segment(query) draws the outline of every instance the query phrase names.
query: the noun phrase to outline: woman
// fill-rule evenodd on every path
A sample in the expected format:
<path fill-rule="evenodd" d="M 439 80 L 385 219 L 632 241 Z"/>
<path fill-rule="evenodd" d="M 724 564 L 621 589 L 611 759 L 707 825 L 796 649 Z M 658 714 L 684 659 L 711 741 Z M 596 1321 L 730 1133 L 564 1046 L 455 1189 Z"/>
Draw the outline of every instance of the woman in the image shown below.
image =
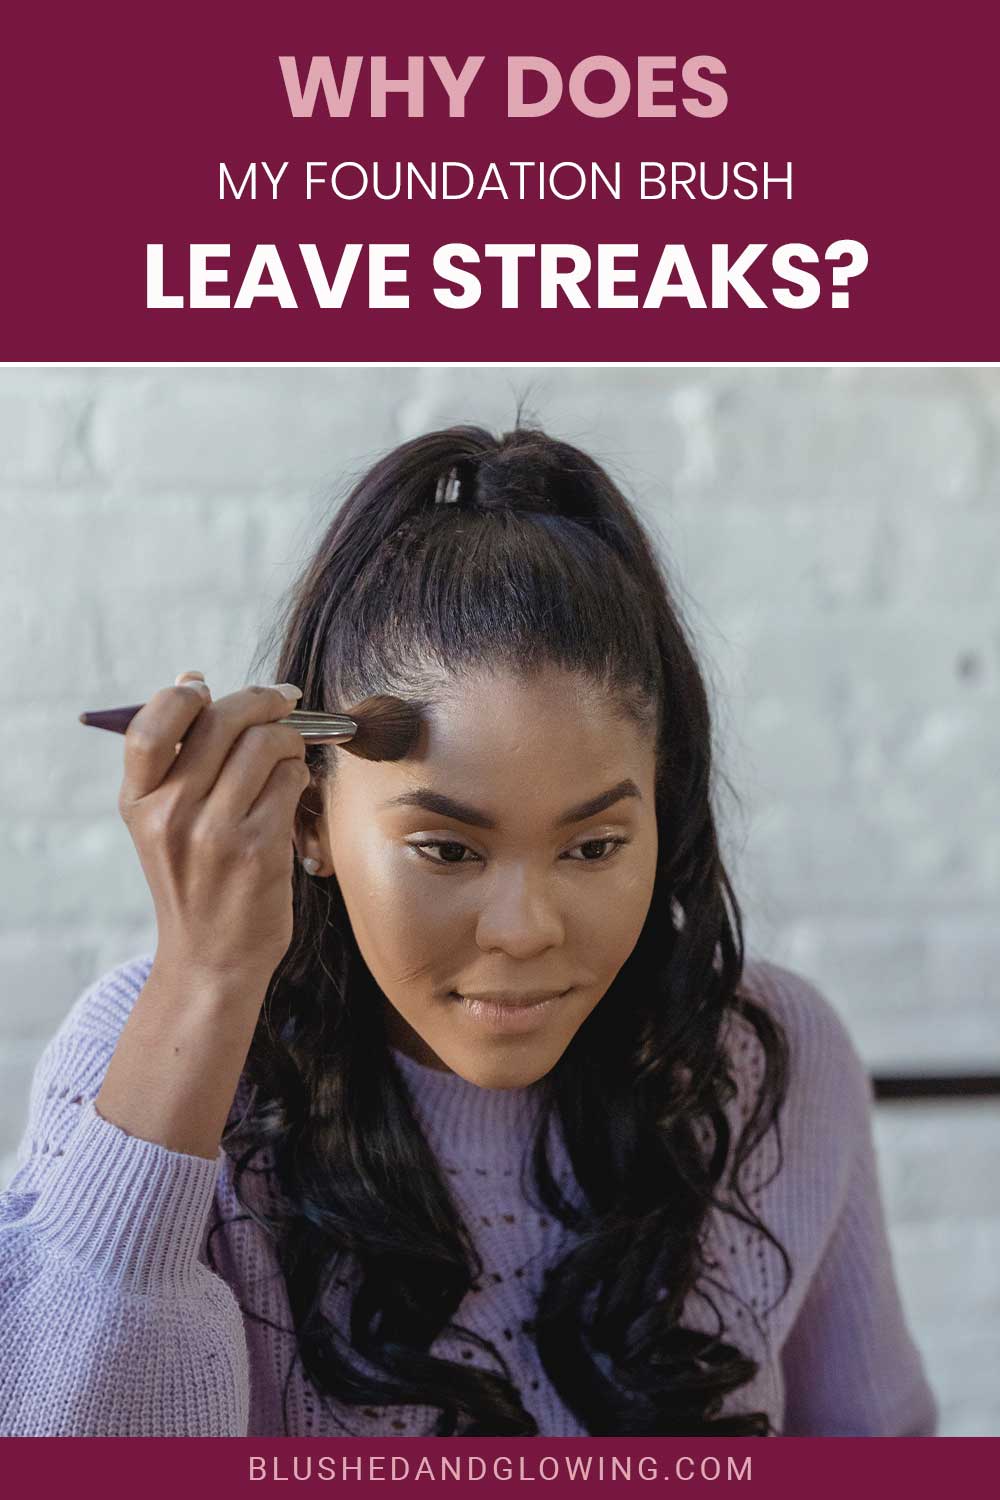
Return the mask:
<path fill-rule="evenodd" d="M 875 1167 L 868 1077 L 840 1020 L 818 991 L 785 969 L 744 959 L 740 912 L 720 857 L 712 808 L 711 730 L 703 681 L 664 577 L 636 515 L 602 469 L 579 450 L 522 427 L 499 439 L 469 426 L 429 434 L 395 449 L 362 478 L 329 527 L 290 598 L 276 661 L 308 708 L 334 710 L 386 691 L 421 705 L 420 737 L 403 760 L 372 762 L 301 742 L 280 692 L 248 689 L 216 702 L 194 672 L 155 696 L 128 729 L 121 803 L 157 907 L 157 952 L 118 967 L 80 997 L 39 1064 L 19 1169 L 3 1204 L 3 1432 L 140 1435 L 653 1435 L 932 1434 L 937 1410 L 896 1292 Z"/>

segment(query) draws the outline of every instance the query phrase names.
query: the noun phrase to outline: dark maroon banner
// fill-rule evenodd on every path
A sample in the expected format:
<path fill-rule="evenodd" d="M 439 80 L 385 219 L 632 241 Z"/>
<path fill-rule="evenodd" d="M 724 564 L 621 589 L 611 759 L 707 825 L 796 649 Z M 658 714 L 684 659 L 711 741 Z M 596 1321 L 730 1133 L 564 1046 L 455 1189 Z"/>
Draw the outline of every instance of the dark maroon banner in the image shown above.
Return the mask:
<path fill-rule="evenodd" d="M 634 1439 L 494 1440 L 403 1439 L 305 1443 L 289 1439 L 24 1439 L 3 1440 L 0 1453 L 9 1494 L 99 1493 L 104 1500 L 141 1495 L 147 1500 L 174 1500 L 181 1493 L 226 1496 L 303 1491 L 370 1493 L 374 1484 L 386 1495 L 438 1494 L 464 1498 L 473 1493 L 493 1500 L 529 1483 L 554 1500 L 600 1492 L 625 1497 L 673 1492 L 797 1500 L 842 1500 L 849 1495 L 877 1496 L 897 1491 L 912 1500 L 985 1494 L 995 1489 L 995 1439 L 953 1439 L 937 1446 L 922 1439 L 796 1439 L 764 1444 L 741 1440 Z"/>
<path fill-rule="evenodd" d="M 3 312 L 0 360 L 64 361 L 995 360 L 1000 353 L 993 176 L 998 9 L 979 0 L 953 0 L 928 23 L 920 9 L 900 4 L 702 3 L 592 7 L 533 3 L 336 6 L 312 0 L 276 5 L 175 0 L 167 7 L 105 0 L 98 6 L 17 5 L 5 14 Z M 279 58 L 291 58 L 303 87 L 313 58 L 328 57 L 341 102 L 348 58 L 360 58 L 350 110 L 333 119 L 322 89 L 311 113 L 294 116 Z M 390 192 L 397 162 L 438 178 L 434 196 L 376 198 L 375 171 Z M 509 58 L 544 59 L 525 79 L 525 105 L 559 97 L 546 112 L 509 117 Z M 406 277 L 380 284 L 408 306 L 371 306 L 371 246 L 406 246 L 384 263 Z M 392 80 L 422 69 L 422 115 L 412 92 L 389 91 L 383 117 L 371 117 L 376 57 Z M 482 57 L 456 118 L 433 58 L 445 59 L 456 77 L 472 57 Z M 223 163 L 237 187 L 256 163 L 258 196 L 219 195 Z M 434 267 L 446 246 L 464 246 L 466 279 Z M 518 305 L 503 305 L 501 244 Z M 441 199 L 445 162 L 452 192 L 471 182 L 465 196 Z M 317 282 L 332 300 L 341 268 L 340 305 L 321 306 Z M 266 291 L 284 277 L 291 306 Z M 191 306 L 200 297 L 228 298 L 229 306 Z M 262 163 L 282 173 L 274 196 Z M 573 292 L 558 277 L 579 271 Z M 307 199 L 307 162 L 317 183 Z"/>

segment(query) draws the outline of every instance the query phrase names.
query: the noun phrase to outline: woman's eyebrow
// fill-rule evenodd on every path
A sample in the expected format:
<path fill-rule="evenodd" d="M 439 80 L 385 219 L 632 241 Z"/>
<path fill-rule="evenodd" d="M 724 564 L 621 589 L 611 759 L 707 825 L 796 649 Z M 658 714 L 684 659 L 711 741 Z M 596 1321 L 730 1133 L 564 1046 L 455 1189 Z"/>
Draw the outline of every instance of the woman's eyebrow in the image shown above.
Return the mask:
<path fill-rule="evenodd" d="M 474 826 L 490 829 L 497 828 L 496 822 L 481 810 L 460 802 L 428 787 L 420 787 L 400 794 L 381 804 L 381 808 L 400 806 L 414 806 Z M 557 818 L 554 826 L 559 827 L 593 817 L 624 798 L 642 798 L 639 788 L 631 778 L 627 778 L 592 798 L 569 809 Z"/>

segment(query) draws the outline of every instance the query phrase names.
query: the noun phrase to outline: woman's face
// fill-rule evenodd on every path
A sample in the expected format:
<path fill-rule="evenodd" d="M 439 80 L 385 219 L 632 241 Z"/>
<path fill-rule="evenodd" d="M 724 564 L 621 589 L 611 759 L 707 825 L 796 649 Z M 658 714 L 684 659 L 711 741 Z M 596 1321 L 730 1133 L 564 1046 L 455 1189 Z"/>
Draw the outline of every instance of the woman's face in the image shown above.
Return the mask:
<path fill-rule="evenodd" d="M 598 1004 L 637 942 L 650 905 L 657 859 L 653 742 L 632 720 L 620 716 L 597 688 L 576 674 L 550 667 L 531 678 L 486 674 L 452 680 L 435 708 L 428 710 L 416 747 L 405 760 L 375 763 L 340 753 L 334 780 L 324 788 L 323 815 L 298 842 L 335 874 L 363 957 L 389 1004 L 386 1012 L 389 1041 L 418 1061 L 454 1072 L 482 1088 L 508 1088 L 529 1085 L 551 1070 L 588 1014 Z M 500 1000 L 558 996 L 521 1010 L 499 1009 Z"/>

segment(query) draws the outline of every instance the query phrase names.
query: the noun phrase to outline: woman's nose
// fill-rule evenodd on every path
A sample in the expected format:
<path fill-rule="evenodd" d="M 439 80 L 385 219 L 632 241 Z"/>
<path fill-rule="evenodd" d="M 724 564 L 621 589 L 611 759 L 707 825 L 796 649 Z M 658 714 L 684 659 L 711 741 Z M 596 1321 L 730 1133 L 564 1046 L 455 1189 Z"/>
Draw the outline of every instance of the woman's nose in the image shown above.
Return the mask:
<path fill-rule="evenodd" d="M 526 872 L 508 872 L 497 875 L 487 892 L 479 913 L 477 924 L 477 944 L 484 951 L 501 950 L 513 957 L 530 958 L 564 941 L 564 925 L 559 912 L 546 888 L 544 879 L 534 879 Z"/>

